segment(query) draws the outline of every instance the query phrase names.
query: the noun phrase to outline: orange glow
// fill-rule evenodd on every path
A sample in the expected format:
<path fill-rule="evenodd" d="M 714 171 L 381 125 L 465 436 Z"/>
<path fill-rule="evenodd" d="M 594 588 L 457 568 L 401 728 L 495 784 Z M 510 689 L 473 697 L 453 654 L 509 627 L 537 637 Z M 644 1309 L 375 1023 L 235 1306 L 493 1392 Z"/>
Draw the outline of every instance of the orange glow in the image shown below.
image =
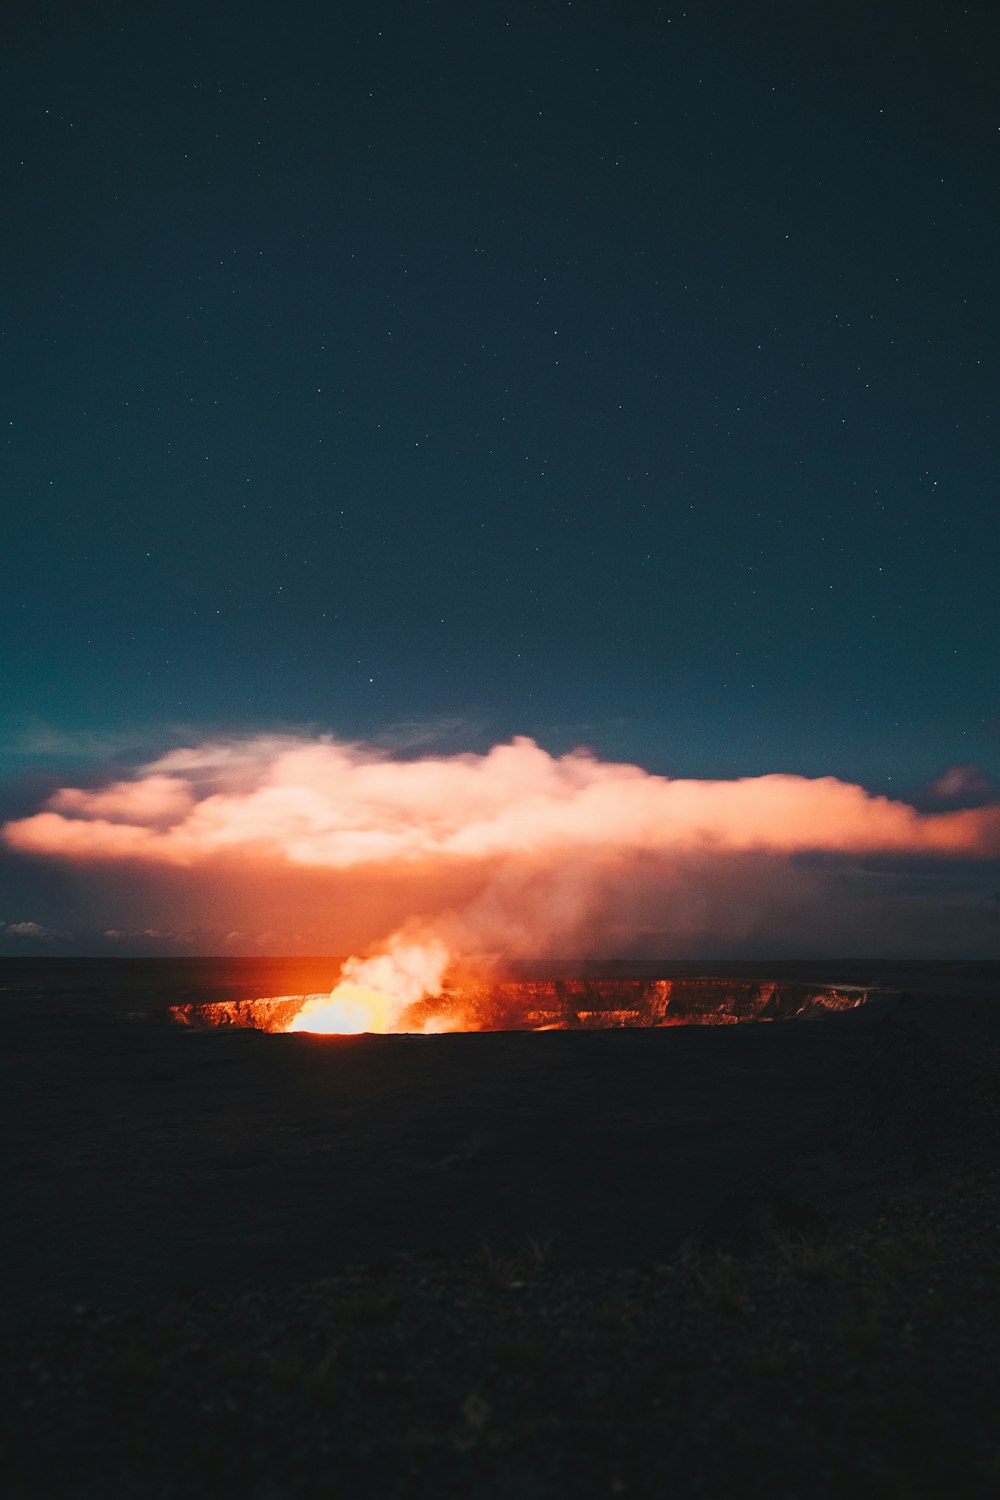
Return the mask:
<path fill-rule="evenodd" d="M 381 1033 L 413 1029 L 402 1024 L 403 1013 L 417 1002 L 440 991 L 444 974 L 449 962 L 449 953 L 441 941 L 416 942 L 396 934 L 382 952 L 368 959 L 350 958 L 344 966 L 343 977 L 328 997 L 311 997 L 285 1027 L 286 1031 L 336 1034 Z M 436 1018 L 417 1030 L 438 1030 L 447 1029 Z"/>
<path fill-rule="evenodd" d="M 334 1034 L 383 1033 L 393 1030 L 392 1022 L 394 1007 L 391 997 L 367 986 L 341 983 L 326 997 L 309 1000 L 302 1009 L 285 1028 L 289 1032 L 308 1032 Z"/>
<path fill-rule="evenodd" d="M 524 980 L 499 977 L 495 974 L 457 974 L 442 988 L 446 976 L 435 977 L 440 955 L 432 943 L 418 944 L 398 936 L 374 959 L 350 961 L 353 973 L 391 969 L 390 983 L 399 983 L 405 995 L 416 995 L 419 985 L 413 965 L 425 967 L 427 994 L 413 1001 L 346 980 L 329 995 L 281 996 L 172 1007 L 175 1020 L 189 1026 L 251 1027 L 270 1032 L 326 1032 L 340 1035 L 363 1032 L 402 1032 L 427 1036 L 447 1031 L 560 1031 L 765 1023 L 855 1009 L 867 1001 L 870 991 L 858 986 L 819 986 L 793 980 L 779 982 L 705 976 L 684 979 Z M 411 966 L 409 975 L 400 977 L 400 954 L 404 946 L 403 963 Z"/>

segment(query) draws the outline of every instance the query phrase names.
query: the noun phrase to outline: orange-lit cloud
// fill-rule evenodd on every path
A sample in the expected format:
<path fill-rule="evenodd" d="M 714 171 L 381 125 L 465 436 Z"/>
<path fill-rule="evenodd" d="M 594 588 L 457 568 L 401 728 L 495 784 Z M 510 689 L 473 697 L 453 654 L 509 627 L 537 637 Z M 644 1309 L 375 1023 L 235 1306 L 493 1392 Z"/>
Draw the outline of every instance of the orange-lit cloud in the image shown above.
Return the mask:
<path fill-rule="evenodd" d="M 441 861 L 469 863 L 501 857 L 596 856 L 644 853 L 821 851 L 977 858 L 1000 857 L 1000 807 L 928 813 L 836 779 L 774 774 L 729 781 L 682 780 L 653 775 L 634 765 L 603 762 L 584 750 L 555 758 L 524 737 L 481 754 L 401 759 L 358 745 L 277 737 L 173 751 L 129 779 L 95 791 L 64 787 L 38 814 L 8 823 L 3 830 L 7 845 L 24 852 L 88 861 L 137 861 L 187 867 L 230 856 L 259 862 L 332 870 Z"/>
<path fill-rule="evenodd" d="M 814 779 L 778 774 L 724 781 L 671 779 L 579 751 L 554 757 L 526 738 L 499 745 L 485 754 L 407 757 L 326 738 L 272 736 L 209 743 L 173 752 L 98 790 L 64 787 L 40 811 L 3 827 L 9 849 L 86 869 L 85 896 L 103 929 L 208 923 L 250 950 L 357 949 L 414 918 L 460 952 L 598 954 L 721 942 L 778 945 L 794 937 L 824 947 L 838 930 L 847 947 L 870 920 L 871 896 L 801 864 L 799 856 L 828 855 L 840 867 L 860 856 L 916 856 L 946 869 L 956 862 L 1000 858 L 1000 806 L 926 812 L 831 777 Z M 906 892 L 905 907 L 885 896 L 882 910 L 908 945 L 921 930 L 920 892 Z M 864 891 L 876 891 L 879 876 L 870 874 Z"/>

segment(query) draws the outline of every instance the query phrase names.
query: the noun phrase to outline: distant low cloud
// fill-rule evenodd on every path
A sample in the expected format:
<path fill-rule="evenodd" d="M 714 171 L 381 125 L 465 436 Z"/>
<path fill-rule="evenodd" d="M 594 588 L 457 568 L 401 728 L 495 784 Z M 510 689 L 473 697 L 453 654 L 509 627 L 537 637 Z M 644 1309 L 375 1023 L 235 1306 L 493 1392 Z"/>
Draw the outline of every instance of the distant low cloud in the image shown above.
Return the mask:
<path fill-rule="evenodd" d="M 106 730 L 68 730 L 55 727 L 34 716 L 25 716 L 0 734 L 0 757 L 16 761 L 108 760 L 130 752 L 134 755 L 149 747 L 152 739 L 151 731 L 133 730 L 110 731 Z"/>
<path fill-rule="evenodd" d="M 1000 796 L 1000 788 L 976 766 L 971 764 L 961 764 L 949 768 L 924 789 L 923 799 L 928 802 L 944 803 L 978 801 L 988 798 L 994 799 Z"/>
<path fill-rule="evenodd" d="M 0 922 L 0 933 L 8 937 L 39 940 L 46 942 L 59 938 L 62 934 L 57 930 L 32 921 L 21 921 L 12 923 Z"/>

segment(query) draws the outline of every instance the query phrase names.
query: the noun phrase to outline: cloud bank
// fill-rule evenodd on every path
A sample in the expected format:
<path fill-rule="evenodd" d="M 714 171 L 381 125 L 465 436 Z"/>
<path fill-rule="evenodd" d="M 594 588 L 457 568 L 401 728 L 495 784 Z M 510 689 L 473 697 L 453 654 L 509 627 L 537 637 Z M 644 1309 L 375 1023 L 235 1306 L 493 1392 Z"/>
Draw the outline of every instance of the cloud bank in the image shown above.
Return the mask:
<path fill-rule="evenodd" d="M 89 861 L 140 861 L 185 866 L 229 856 L 334 870 L 398 862 L 461 861 L 554 853 L 817 851 L 979 858 L 1000 857 L 1000 807 L 928 813 L 835 779 L 774 774 L 729 781 L 680 780 L 653 775 L 634 765 L 602 762 L 584 750 L 554 758 L 526 737 L 493 748 L 487 753 L 403 760 L 357 745 L 269 738 L 170 752 L 129 779 L 95 791 L 67 787 L 53 794 L 47 810 L 4 826 L 7 845 L 24 852 Z"/>
<path fill-rule="evenodd" d="M 840 865 L 874 856 L 915 857 L 932 864 L 1000 859 L 1000 806 L 925 811 L 837 779 L 775 774 L 724 781 L 670 779 L 632 765 L 602 761 L 584 749 L 556 757 L 524 737 L 479 754 L 405 756 L 326 738 L 274 736 L 218 741 L 175 750 L 98 790 L 62 787 L 38 813 L 6 823 L 2 836 L 9 849 L 100 871 L 138 874 L 153 891 L 157 880 L 234 890 L 255 879 L 256 915 L 269 923 L 267 889 L 309 890 L 314 912 L 324 900 L 357 916 L 347 942 L 369 942 L 408 917 L 449 926 L 449 942 L 516 952 L 629 951 L 651 934 L 723 928 L 732 937 L 773 920 L 777 953 L 790 932 L 817 925 L 818 905 L 830 899 L 829 881 L 801 872 L 811 855 Z M 219 920 L 242 926 L 250 897 L 227 904 Z"/>

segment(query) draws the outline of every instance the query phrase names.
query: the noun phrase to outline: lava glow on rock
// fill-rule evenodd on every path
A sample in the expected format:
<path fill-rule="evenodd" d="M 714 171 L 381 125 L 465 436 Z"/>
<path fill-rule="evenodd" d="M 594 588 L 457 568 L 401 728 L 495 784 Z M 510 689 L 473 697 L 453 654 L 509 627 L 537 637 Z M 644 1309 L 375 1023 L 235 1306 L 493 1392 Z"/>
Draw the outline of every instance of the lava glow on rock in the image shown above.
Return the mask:
<path fill-rule="evenodd" d="M 870 998 L 867 989 L 784 980 L 767 981 L 713 977 L 624 979 L 513 979 L 494 976 L 450 978 L 448 953 L 442 944 L 399 943 L 373 958 L 348 960 L 339 983 L 329 994 L 278 996 L 172 1007 L 173 1020 L 195 1027 L 241 1027 L 268 1031 L 336 1034 L 387 1033 L 427 1035 L 453 1031 L 566 1030 L 733 1024 L 807 1018 L 857 1008 Z"/>
<path fill-rule="evenodd" d="M 400 1025 L 404 1012 L 427 996 L 439 994 L 451 957 L 441 941 L 408 941 L 397 934 L 381 953 L 366 959 L 351 958 L 345 964 L 340 981 L 328 996 L 309 997 L 284 1030 L 331 1034 L 385 1033 L 412 1029 Z"/>

